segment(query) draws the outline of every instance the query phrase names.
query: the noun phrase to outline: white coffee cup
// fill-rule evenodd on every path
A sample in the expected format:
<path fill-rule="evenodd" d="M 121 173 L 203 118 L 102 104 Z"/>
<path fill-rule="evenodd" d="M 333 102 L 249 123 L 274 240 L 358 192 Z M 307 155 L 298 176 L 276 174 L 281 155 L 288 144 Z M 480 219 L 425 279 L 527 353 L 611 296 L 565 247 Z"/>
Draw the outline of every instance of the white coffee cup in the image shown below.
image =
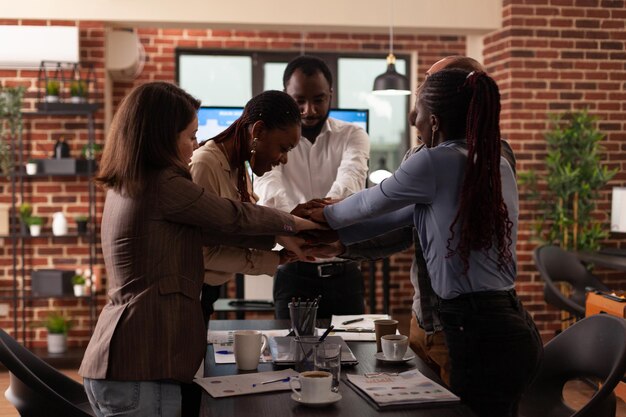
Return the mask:
<path fill-rule="evenodd" d="M 256 330 L 238 330 L 234 332 L 234 345 L 233 349 L 237 368 L 241 370 L 255 370 L 258 365 L 261 353 L 265 350 L 268 341 L 267 336 Z"/>
<path fill-rule="evenodd" d="M 294 393 L 300 397 L 300 401 L 308 403 L 317 403 L 327 401 L 331 395 L 332 379 L 332 374 L 325 371 L 307 371 L 299 374 L 297 378 L 292 378 L 289 382 L 291 388 Z M 300 385 L 300 392 L 297 391 L 293 384 L 296 380 Z"/>
<path fill-rule="evenodd" d="M 408 348 L 409 342 L 407 335 L 386 335 L 381 337 L 381 342 L 383 354 L 386 359 L 393 360 L 402 360 Z"/>

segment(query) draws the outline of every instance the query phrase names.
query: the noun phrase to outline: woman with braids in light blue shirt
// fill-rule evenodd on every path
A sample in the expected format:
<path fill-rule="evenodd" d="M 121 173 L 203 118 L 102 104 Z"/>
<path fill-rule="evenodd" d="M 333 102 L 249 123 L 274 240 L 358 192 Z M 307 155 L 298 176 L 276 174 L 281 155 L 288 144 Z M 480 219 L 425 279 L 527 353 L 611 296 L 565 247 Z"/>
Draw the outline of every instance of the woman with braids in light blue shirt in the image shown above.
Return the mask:
<path fill-rule="evenodd" d="M 542 352 L 542 343 L 534 323 L 519 301 L 514 289 L 517 270 L 515 250 L 518 220 L 518 196 L 514 173 L 500 152 L 500 98 L 496 82 L 483 72 L 468 72 L 456 69 L 445 69 L 429 76 L 418 92 L 416 127 L 420 138 L 428 147 L 407 159 L 392 176 L 377 186 L 353 195 L 339 203 L 314 210 L 311 217 L 318 221 L 325 221 L 338 232 L 343 243 L 354 243 L 393 229 L 413 224 L 417 230 L 434 290 L 440 299 L 439 310 L 451 359 L 451 389 L 480 416 L 514 416 L 522 393 L 536 371 Z"/>

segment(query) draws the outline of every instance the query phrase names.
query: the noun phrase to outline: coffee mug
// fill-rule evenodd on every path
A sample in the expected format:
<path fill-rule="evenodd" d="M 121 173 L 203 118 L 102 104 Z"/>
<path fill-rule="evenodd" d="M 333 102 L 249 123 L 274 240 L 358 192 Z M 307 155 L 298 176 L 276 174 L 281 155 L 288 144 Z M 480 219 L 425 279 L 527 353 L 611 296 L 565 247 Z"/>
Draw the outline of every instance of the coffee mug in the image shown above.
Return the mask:
<path fill-rule="evenodd" d="M 385 358 L 391 360 L 402 360 L 407 350 L 409 343 L 408 337 L 405 335 L 397 335 L 386 335 L 381 337 L 382 351 Z"/>
<path fill-rule="evenodd" d="M 258 365 L 260 356 L 267 346 L 268 341 L 267 336 L 256 330 L 238 330 L 234 332 L 234 345 L 233 349 L 238 370 L 255 370 Z"/>
<path fill-rule="evenodd" d="M 399 323 L 397 320 L 389 319 L 378 319 L 374 321 L 377 352 L 381 352 L 382 348 L 381 343 L 381 337 L 385 335 L 391 334 L 395 334 L 397 330 L 398 324 Z"/>
<path fill-rule="evenodd" d="M 300 396 L 300 402 L 317 403 L 326 401 L 331 396 L 332 378 L 332 374 L 325 371 L 307 371 L 299 374 L 297 377 L 293 378 L 289 381 L 290 387 L 295 394 Z M 300 385 L 300 392 L 297 391 L 293 384 L 296 380 Z"/>

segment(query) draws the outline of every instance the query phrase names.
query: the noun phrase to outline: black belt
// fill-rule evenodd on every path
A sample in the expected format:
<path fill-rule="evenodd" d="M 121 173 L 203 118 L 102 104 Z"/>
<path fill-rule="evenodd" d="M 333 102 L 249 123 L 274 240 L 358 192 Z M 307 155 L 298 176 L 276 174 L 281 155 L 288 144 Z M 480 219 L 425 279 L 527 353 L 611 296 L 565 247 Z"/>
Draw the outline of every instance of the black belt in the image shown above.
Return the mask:
<path fill-rule="evenodd" d="M 323 277 L 321 278 L 343 275 L 350 270 L 358 270 L 358 263 L 353 261 L 345 261 L 343 262 L 313 263 L 307 262 L 296 262 L 280 266 L 280 269 L 303 276 L 316 277 Z"/>
<path fill-rule="evenodd" d="M 486 291 L 463 294 L 452 299 L 440 299 L 440 303 L 442 307 L 448 306 L 463 307 L 468 307 L 473 309 L 490 306 L 517 306 L 519 303 L 516 292 L 513 288 L 509 290 L 495 291 Z"/>

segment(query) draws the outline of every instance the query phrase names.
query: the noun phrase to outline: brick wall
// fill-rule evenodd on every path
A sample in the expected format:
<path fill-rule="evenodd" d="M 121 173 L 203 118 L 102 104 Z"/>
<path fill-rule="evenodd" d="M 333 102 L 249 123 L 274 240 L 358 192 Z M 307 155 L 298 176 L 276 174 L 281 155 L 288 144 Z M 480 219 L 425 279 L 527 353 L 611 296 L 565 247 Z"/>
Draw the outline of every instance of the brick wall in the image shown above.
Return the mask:
<path fill-rule="evenodd" d="M 603 119 L 599 127 L 606 133 L 607 161 L 621 169 L 625 161 L 626 79 L 626 33 L 624 26 L 626 11 L 625 1 L 593 0 L 504 0 L 503 27 L 485 38 L 485 62 L 489 71 L 499 82 L 503 100 L 502 121 L 503 135 L 510 139 L 519 159 L 518 171 L 541 168 L 545 152 L 543 134 L 547 128 L 546 113 L 585 107 Z M 175 81 L 175 47 L 184 47 L 300 51 L 303 45 L 308 54 L 318 51 L 379 52 L 385 57 L 388 48 L 386 35 L 327 33 L 310 33 L 302 40 L 300 33 L 256 31 L 141 28 L 137 30 L 148 56 L 142 75 L 132 82 L 114 83 L 113 94 L 115 104 L 134 86 L 149 80 Z M 534 207 L 522 201 L 518 254 L 520 275 L 518 289 L 535 318 L 545 338 L 549 338 L 560 325 L 558 312 L 544 303 L 542 293 L 542 284 L 531 259 L 531 251 L 537 245 L 530 241 L 530 221 Z M 50 118 L 28 121 L 24 129 L 27 150 L 35 156 L 47 156 L 57 136 L 62 133 L 69 138 L 73 154 L 86 142 L 83 119 Z M 421 81 L 427 68 L 441 57 L 465 52 L 465 41 L 463 36 L 425 36 L 397 35 L 393 47 L 400 52 L 418 52 L 418 66 L 412 76 Z M 33 182 L 37 213 L 85 209 L 84 193 L 77 200 L 77 189 L 86 185 L 80 181 L 55 179 Z M 27 269 L 37 265 L 72 267 L 85 262 L 84 243 L 66 238 L 64 242 L 41 239 L 31 241 L 28 246 Z M 79 25 L 81 36 L 81 58 L 95 63 L 100 87 L 103 82 L 103 46 L 104 22 L 17 21 L 0 20 L 0 24 Z M 391 313 L 404 314 L 410 311 L 412 289 L 408 279 L 411 250 L 391 258 Z M 0 82 L 4 85 L 18 84 L 28 86 L 27 109 L 33 109 L 37 71 L 0 71 Z M 82 323 L 71 334 L 71 344 L 84 345 L 88 339 L 87 308 L 82 304 L 70 300 L 61 307 L 67 309 Z M 10 241 L 6 238 L 0 248 L 0 289 L 12 286 Z M 40 316 L 62 304 L 57 300 L 47 300 L 28 310 L 28 317 Z M 608 188 L 603 194 L 597 216 L 604 221 L 608 220 L 610 194 Z M 6 179 L 0 179 L 0 203 L 11 203 Z M 617 273 L 604 270 L 605 280 L 617 287 L 624 287 Z M 35 345 L 44 345 L 44 331 L 29 331 Z M 104 141 L 102 113 L 98 113 L 97 142 Z M 610 185 L 624 185 L 626 174 L 620 172 Z M 0 326 L 11 329 L 13 321 L 0 317 Z M 377 287 L 378 309 L 382 307 L 382 289 Z M 624 244 L 613 236 L 609 244 Z M 102 208 L 102 192 L 97 207 Z M 382 273 L 378 263 L 378 283 Z"/>
<path fill-rule="evenodd" d="M 299 33 L 256 31 L 141 28 L 137 32 L 148 56 L 141 76 L 132 82 L 116 82 L 112 88 L 115 106 L 136 85 L 152 80 L 175 81 L 175 48 L 202 48 L 300 51 L 304 45 L 307 52 L 323 51 L 370 52 L 380 51 L 382 57 L 386 56 L 389 45 L 387 35 L 324 33 L 310 33 L 303 40 Z M 85 121 L 78 118 L 46 118 L 28 119 L 24 126 L 24 137 L 28 157 L 46 157 L 51 154 L 53 144 L 60 135 L 66 137 L 75 156 L 86 142 Z M 29 183 L 26 191 L 35 207 L 35 213 L 47 216 L 56 211 L 75 212 L 86 210 L 86 194 L 79 194 L 86 189 L 85 181 L 56 178 Z M 28 255 L 25 260 L 26 276 L 34 268 L 54 267 L 72 269 L 87 262 L 87 246 L 76 238 L 29 240 L 27 246 Z M 401 52 L 418 52 L 418 67 L 413 74 L 417 79 L 432 63 L 447 55 L 462 54 L 465 49 L 464 36 L 414 36 L 400 35 L 394 38 L 394 48 Z M 0 24 L 76 25 L 80 27 L 80 58 L 95 65 L 98 82 L 98 92 L 102 93 L 104 48 L 104 23 L 98 22 L 0 20 Z M 82 301 L 50 299 L 28 304 L 27 315 L 30 321 L 40 319 L 53 309 L 63 309 L 73 316 L 78 325 L 70 334 L 70 345 L 85 345 L 89 337 L 88 305 Z M 392 312 L 397 313 L 409 313 L 411 304 L 412 290 L 407 279 L 411 253 L 394 257 L 390 262 Z M 0 83 L 5 86 L 22 85 L 28 88 L 25 110 L 33 110 L 37 96 L 37 71 L 11 70 L 0 70 Z M 0 288 L 10 289 L 12 284 L 12 258 L 9 239 L 4 239 L 4 244 L 0 249 Z M 28 338 L 33 346 L 43 346 L 45 342 L 45 330 L 27 328 Z M 6 179 L 0 179 L 0 204 L 10 204 L 10 188 Z M 97 116 L 97 142 L 104 142 L 103 115 L 100 111 Z M 12 316 L 0 319 L 0 325 L 6 329 L 12 329 Z M 377 287 L 378 309 L 382 309 L 382 286 Z M 98 212 L 101 211 L 103 201 L 101 192 L 98 199 Z M 101 308 L 105 296 L 100 296 L 98 301 Z M 381 281 L 381 270 L 379 264 L 377 280 Z M 26 290 L 30 289 L 30 279 L 26 279 Z M 50 228 L 50 219 L 45 227 Z M 98 266 L 102 267 L 101 258 Z"/>
<path fill-rule="evenodd" d="M 504 0 L 502 29 L 485 38 L 484 58 L 488 71 L 498 80 L 502 97 L 501 119 L 504 137 L 509 138 L 518 158 L 518 171 L 544 170 L 545 148 L 544 132 L 548 129 L 547 114 L 588 108 L 590 113 L 600 118 L 599 127 L 606 137 L 602 144 L 606 150 L 603 160 L 610 168 L 618 168 L 619 172 L 602 193 L 596 216 L 608 228 L 610 217 L 610 186 L 625 184 L 626 144 L 626 6 L 623 0 Z M 526 304 L 532 312 L 545 338 L 550 338 L 560 327 L 558 310 L 544 304 L 542 291 L 543 285 L 532 260 L 531 254 L 537 243 L 530 240 L 533 206 L 525 201 L 522 193 L 521 200 L 518 257 L 520 273 L 518 287 Z M 624 289 L 623 272 L 599 270 L 608 286 Z M 613 235 L 607 245 L 625 245 L 623 240 Z"/>

